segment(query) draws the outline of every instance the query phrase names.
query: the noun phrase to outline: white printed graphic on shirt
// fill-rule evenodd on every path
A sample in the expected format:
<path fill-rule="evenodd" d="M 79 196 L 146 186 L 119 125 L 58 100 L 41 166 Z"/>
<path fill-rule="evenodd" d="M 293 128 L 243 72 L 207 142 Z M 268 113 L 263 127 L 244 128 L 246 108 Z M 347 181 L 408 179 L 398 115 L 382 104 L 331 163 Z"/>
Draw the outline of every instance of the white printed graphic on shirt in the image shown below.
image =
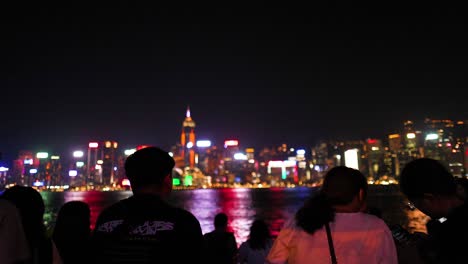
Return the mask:
<path fill-rule="evenodd" d="M 114 220 L 112 221 L 106 222 L 102 224 L 98 227 L 98 231 L 105 232 L 109 233 L 113 231 L 115 228 L 123 223 L 123 220 Z"/>
<path fill-rule="evenodd" d="M 173 230 L 174 226 L 174 224 L 170 222 L 158 221 L 146 221 L 144 224 L 136 227 L 130 232 L 130 234 L 135 235 L 155 235 L 158 231 L 169 230 Z"/>
<path fill-rule="evenodd" d="M 134 227 L 128 234 L 135 235 L 154 235 L 158 232 L 156 231 L 173 230 L 174 228 L 174 223 L 170 222 L 158 221 L 146 221 L 141 225 Z M 100 225 L 97 230 L 101 232 L 112 233 L 115 229 L 115 228 L 123 223 L 123 220 L 115 220 L 107 222 Z"/>

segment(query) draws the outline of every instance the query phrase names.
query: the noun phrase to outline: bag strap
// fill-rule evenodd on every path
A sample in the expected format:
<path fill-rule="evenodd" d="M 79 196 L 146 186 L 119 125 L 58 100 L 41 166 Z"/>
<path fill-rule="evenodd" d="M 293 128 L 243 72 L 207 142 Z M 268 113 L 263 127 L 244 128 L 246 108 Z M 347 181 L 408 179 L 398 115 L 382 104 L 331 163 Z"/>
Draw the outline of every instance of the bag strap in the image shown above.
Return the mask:
<path fill-rule="evenodd" d="M 327 234 L 327 235 L 328 240 L 329 248 L 331 259 L 332 264 L 337 264 L 337 261 L 334 249 L 331 233 L 330 228 L 328 223 L 326 223 L 325 226 Z"/>

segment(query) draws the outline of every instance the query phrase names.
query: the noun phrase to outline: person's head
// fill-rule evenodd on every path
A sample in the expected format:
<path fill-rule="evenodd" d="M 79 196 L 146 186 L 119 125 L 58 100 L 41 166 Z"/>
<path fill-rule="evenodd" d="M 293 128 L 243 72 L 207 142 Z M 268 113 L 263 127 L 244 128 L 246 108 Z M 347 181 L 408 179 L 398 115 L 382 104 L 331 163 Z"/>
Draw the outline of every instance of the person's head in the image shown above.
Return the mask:
<path fill-rule="evenodd" d="M 436 160 L 428 158 L 421 158 L 409 162 L 403 169 L 400 175 L 399 185 L 402 192 L 414 206 L 427 215 L 433 218 L 439 218 L 445 216 L 451 210 L 455 203 L 460 202 L 460 200 L 457 196 L 457 187 L 456 180 L 446 167 Z"/>
<path fill-rule="evenodd" d="M 215 229 L 226 229 L 228 225 L 228 216 L 224 213 L 221 212 L 221 213 L 216 214 L 214 219 L 214 223 Z"/>
<path fill-rule="evenodd" d="M 367 194 L 367 181 L 365 176 L 358 170 L 343 166 L 337 166 L 328 171 L 324 178 L 323 184 L 320 191 L 331 205 L 335 207 L 343 207 L 343 210 L 356 212 L 361 210 L 365 207 Z"/>
<path fill-rule="evenodd" d="M 71 201 L 64 204 L 60 209 L 58 213 L 53 233 L 54 240 L 79 240 L 83 238 L 88 238 L 90 234 L 90 209 L 87 203 L 80 201 Z"/>
<path fill-rule="evenodd" d="M 271 237 L 269 228 L 267 224 L 264 220 L 260 219 L 255 219 L 250 228 L 249 240 L 249 244 L 252 249 L 258 249 L 265 248 L 267 242 L 270 238 Z"/>
<path fill-rule="evenodd" d="M 166 195 L 172 191 L 172 170 L 175 165 L 174 159 L 165 151 L 156 147 L 146 147 L 135 152 L 129 156 L 127 158 L 125 162 L 125 172 L 131 184 L 132 189 L 134 193 L 149 192 L 155 192 L 161 195 Z"/>
<path fill-rule="evenodd" d="M 7 189 L 2 193 L 2 198 L 8 200 L 17 207 L 21 217 L 26 236 L 30 244 L 36 244 L 44 238 L 45 234 L 45 228 L 43 220 L 43 216 L 45 211 L 45 206 L 42 197 L 38 191 L 31 187 L 29 187 L 16 185 Z"/>
<path fill-rule="evenodd" d="M 362 211 L 366 208 L 367 186 L 367 179 L 361 172 L 355 169 L 343 166 L 338 166 L 329 170 L 324 177 L 323 185 L 318 193 L 312 196 L 296 214 L 296 221 L 297 225 L 303 228 L 307 233 L 312 233 L 327 223 L 334 220 L 335 212 L 345 212 L 349 213 Z"/>

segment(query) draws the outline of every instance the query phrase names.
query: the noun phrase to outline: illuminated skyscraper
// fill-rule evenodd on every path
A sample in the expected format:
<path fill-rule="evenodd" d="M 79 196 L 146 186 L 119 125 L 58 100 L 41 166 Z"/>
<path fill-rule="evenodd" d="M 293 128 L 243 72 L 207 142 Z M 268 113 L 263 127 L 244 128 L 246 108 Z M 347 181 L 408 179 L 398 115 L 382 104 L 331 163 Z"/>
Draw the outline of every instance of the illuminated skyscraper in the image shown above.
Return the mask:
<path fill-rule="evenodd" d="M 467 125 L 465 121 L 454 121 L 446 119 L 439 120 L 426 118 L 424 122 L 425 124 L 425 133 L 426 131 L 424 146 L 425 144 L 425 156 L 439 160 L 446 165 L 455 176 L 461 177 L 465 175 L 465 150 Z"/>
<path fill-rule="evenodd" d="M 181 156 L 184 158 L 185 166 L 189 166 L 190 168 L 194 168 L 195 164 L 195 133 L 194 128 L 195 130 L 196 125 L 194 121 L 191 117 L 190 109 L 191 108 L 187 107 L 186 116 L 183 122 L 181 137 Z"/>
<path fill-rule="evenodd" d="M 365 149 L 365 154 L 367 158 L 367 172 L 368 176 L 374 178 L 372 179 L 377 179 L 381 176 L 388 174 L 389 171 L 387 169 L 384 162 L 384 158 L 385 151 L 381 140 L 377 139 L 372 139 L 370 138 L 366 140 Z"/>
<path fill-rule="evenodd" d="M 105 141 L 103 145 L 102 152 L 102 184 L 107 185 L 111 185 L 116 180 L 117 160 L 117 151 L 118 143 L 115 141 Z"/>

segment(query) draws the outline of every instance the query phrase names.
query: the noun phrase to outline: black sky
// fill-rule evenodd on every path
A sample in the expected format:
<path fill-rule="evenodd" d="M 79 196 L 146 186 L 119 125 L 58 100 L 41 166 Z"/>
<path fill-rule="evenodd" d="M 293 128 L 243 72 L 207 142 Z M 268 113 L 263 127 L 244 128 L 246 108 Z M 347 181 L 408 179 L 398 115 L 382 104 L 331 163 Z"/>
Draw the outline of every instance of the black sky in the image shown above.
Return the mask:
<path fill-rule="evenodd" d="M 22 149 L 56 148 L 61 149 L 85 144 L 90 140 L 114 139 L 126 146 L 142 143 L 169 146 L 177 141 L 187 104 L 191 107 L 199 138 L 210 138 L 219 144 L 226 138 L 238 138 L 244 147 L 273 145 L 285 142 L 298 146 L 307 146 L 320 139 L 337 137 L 351 139 L 383 136 L 398 130 L 405 119 L 422 120 L 426 117 L 439 118 L 467 119 L 467 44 L 466 16 L 461 8 L 430 7 L 416 12 L 402 8 L 390 9 L 383 5 L 362 7 L 341 5 L 322 7 L 293 6 L 285 3 L 280 6 L 247 6 L 211 7 L 178 5 L 171 7 L 145 6 L 140 3 L 117 1 L 105 6 L 65 3 L 49 6 L 14 3 L 2 9 L 3 36 L 2 40 L 1 107 L 0 151 L 13 152 Z"/>

